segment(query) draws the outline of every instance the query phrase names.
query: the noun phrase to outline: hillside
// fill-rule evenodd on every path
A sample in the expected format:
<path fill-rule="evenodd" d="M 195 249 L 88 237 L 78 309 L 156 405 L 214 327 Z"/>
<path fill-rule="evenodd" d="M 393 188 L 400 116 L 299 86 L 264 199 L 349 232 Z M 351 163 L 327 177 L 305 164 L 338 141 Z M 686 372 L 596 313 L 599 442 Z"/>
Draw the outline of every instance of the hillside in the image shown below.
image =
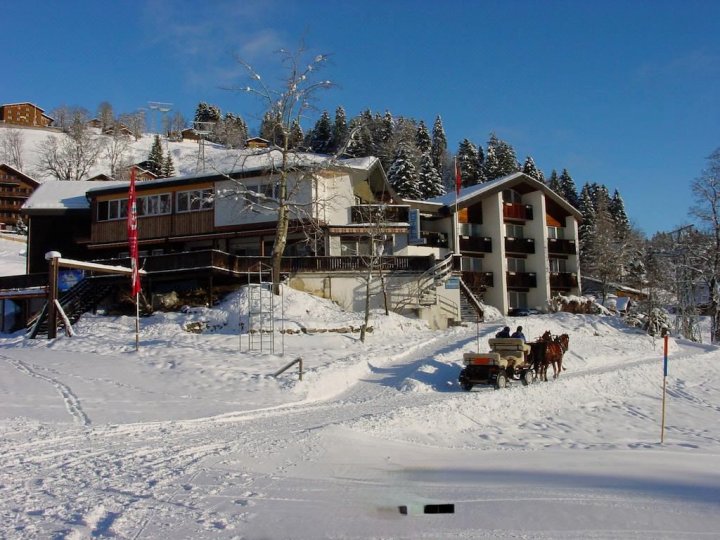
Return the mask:
<path fill-rule="evenodd" d="M 68 136 L 56 130 L 49 130 L 33 128 L 20 128 L 23 140 L 22 148 L 23 162 L 23 171 L 39 182 L 54 180 L 47 173 L 42 171 L 42 144 L 48 137 L 63 138 Z M 163 140 L 163 153 L 169 151 L 174 163 L 176 175 L 185 175 L 192 174 L 201 170 L 198 158 L 200 144 L 196 141 L 175 142 Z M 221 168 L 234 162 L 243 152 L 236 150 L 228 150 L 221 146 L 211 143 L 205 142 L 205 169 L 211 171 L 214 167 Z M 137 163 L 147 159 L 154 139 L 154 134 L 146 134 L 138 140 L 130 139 L 129 149 L 123 154 L 123 160 L 128 163 Z M 106 155 L 101 155 L 95 166 L 90 169 L 88 178 L 99 174 L 110 174 L 110 163 Z M 89 128 L 95 136 L 107 142 L 111 138 L 105 135 L 101 135 L 97 129 Z M 0 123 L 0 137 L 5 129 L 18 128 L 20 126 L 9 126 Z"/>

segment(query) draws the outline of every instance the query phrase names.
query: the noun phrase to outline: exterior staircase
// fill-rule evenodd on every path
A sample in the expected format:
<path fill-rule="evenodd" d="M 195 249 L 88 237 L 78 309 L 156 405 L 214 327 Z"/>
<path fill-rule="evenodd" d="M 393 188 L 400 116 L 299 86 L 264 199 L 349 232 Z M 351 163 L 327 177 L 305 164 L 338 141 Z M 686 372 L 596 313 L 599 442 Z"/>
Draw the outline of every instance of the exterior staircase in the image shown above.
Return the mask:
<path fill-rule="evenodd" d="M 121 283 L 127 282 L 127 276 L 103 276 L 99 277 L 92 277 L 83 279 L 70 289 L 60 296 L 59 301 L 71 325 L 78 321 L 83 313 L 95 309 L 99 303 Z M 36 319 L 30 321 L 30 338 L 47 337 L 48 333 L 48 305 L 47 302 Z"/>
<path fill-rule="evenodd" d="M 471 322 L 475 322 L 482 321 L 484 316 L 482 305 L 470 288 L 460 278 L 460 308 L 462 321 Z"/>

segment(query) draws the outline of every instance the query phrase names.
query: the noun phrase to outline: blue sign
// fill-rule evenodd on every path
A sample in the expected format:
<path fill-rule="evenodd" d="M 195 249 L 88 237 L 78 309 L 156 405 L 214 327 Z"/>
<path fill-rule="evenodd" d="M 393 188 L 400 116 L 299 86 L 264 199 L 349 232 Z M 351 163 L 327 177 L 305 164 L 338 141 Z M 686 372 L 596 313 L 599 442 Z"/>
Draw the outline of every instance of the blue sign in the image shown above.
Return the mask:
<path fill-rule="evenodd" d="M 67 270 L 62 270 L 58 272 L 58 289 L 60 292 L 64 292 L 70 289 L 78 283 L 84 278 L 84 271 L 79 269 L 69 269 Z"/>
<path fill-rule="evenodd" d="M 445 283 L 445 289 L 459 289 L 460 287 L 460 282 L 458 277 L 453 277 L 448 279 Z"/>
<path fill-rule="evenodd" d="M 425 240 L 421 238 L 420 221 L 420 211 L 417 209 L 410 209 L 408 216 L 409 229 L 408 238 L 408 243 L 411 245 L 415 245 L 424 244 Z"/>

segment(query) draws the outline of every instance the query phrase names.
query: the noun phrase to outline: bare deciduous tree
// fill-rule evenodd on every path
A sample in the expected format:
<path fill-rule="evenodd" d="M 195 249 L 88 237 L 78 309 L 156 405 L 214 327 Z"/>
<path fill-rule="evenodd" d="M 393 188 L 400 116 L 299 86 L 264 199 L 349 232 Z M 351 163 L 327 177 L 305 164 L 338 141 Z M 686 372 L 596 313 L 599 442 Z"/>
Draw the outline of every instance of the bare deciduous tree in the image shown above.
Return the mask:
<path fill-rule="evenodd" d="M 24 137 L 22 131 L 18 129 L 11 128 L 0 131 L 0 160 L 7 163 L 19 171 L 23 171 L 23 155 Z"/>
<path fill-rule="evenodd" d="M 707 240 L 707 247 L 704 251 L 705 255 L 704 267 L 705 279 L 710 293 L 711 338 L 713 343 L 720 342 L 720 147 L 708 157 L 708 165 L 697 179 L 692 183 L 692 190 L 696 203 L 691 212 L 699 221 L 703 227 Z"/>
<path fill-rule="evenodd" d="M 273 291 L 279 293 L 281 263 L 287 243 L 290 220 L 297 202 L 296 196 L 302 191 L 301 186 L 312 180 L 314 172 L 323 165 L 316 162 L 311 165 L 300 157 L 291 144 L 291 135 L 294 122 L 300 123 L 307 111 L 313 108 L 312 102 L 318 91 L 333 87 L 331 81 L 319 79 L 317 74 L 328 60 L 326 55 L 317 55 L 308 62 L 304 60 L 307 51 L 301 48 L 296 54 L 285 50 L 278 51 L 287 73 L 282 86 L 276 89 L 267 85 L 255 69 L 242 59 L 237 60 L 246 71 L 251 83 L 247 86 L 233 89 L 256 95 L 266 107 L 266 116 L 272 119 L 274 132 L 277 136 L 276 145 L 263 151 L 271 157 L 272 153 L 278 154 L 279 162 L 274 168 L 277 176 L 277 187 L 273 195 L 273 204 L 277 217 L 275 237 L 271 255 L 272 261 Z"/>
<path fill-rule="evenodd" d="M 39 146 L 41 172 L 49 174 L 60 180 L 81 180 L 86 177 L 90 169 L 95 165 L 104 145 L 104 141 L 98 137 L 94 136 L 86 129 L 82 129 L 76 124 L 70 130 L 70 134 L 57 136 L 49 135 Z"/>
<path fill-rule="evenodd" d="M 102 155 L 109 162 L 110 168 L 110 175 L 115 177 L 119 166 L 131 145 L 131 141 L 129 136 L 122 132 L 122 130 L 116 127 L 109 136 L 109 138 L 102 147 Z"/>
<path fill-rule="evenodd" d="M 120 115 L 118 121 L 132 132 L 136 141 L 140 139 L 145 131 L 146 124 L 144 111 L 138 111 L 134 113 L 125 113 Z"/>

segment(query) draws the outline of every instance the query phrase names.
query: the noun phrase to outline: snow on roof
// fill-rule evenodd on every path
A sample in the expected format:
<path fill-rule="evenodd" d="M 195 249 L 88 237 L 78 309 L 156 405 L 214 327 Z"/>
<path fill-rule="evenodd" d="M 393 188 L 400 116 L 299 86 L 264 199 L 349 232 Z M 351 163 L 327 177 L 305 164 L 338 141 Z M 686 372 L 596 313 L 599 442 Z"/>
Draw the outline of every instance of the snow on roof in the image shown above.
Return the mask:
<path fill-rule="evenodd" d="M 86 197 L 86 193 L 95 186 L 102 185 L 106 187 L 129 184 L 125 181 L 47 181 L 38 187 L 22 207 L 24 211 L 31 213 L 38 210 L 57 210 L 64 211 L 68 210 L 89 209 L 89 203 Z"/>

